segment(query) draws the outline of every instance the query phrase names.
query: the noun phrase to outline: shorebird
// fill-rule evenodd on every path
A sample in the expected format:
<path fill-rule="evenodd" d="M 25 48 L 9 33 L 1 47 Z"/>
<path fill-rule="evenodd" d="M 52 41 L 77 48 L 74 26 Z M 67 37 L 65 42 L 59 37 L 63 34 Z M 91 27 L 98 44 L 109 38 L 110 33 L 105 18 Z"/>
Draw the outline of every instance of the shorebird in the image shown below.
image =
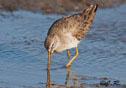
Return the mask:
<path fill-rule="evenodd" d="M 67 50 L 67 53 L 69 61 L 67 65 L 65 65 L 65 67 L 69 67 L 73 61 L 78 55 L 78 47 L 77 49 L 79 42 L 80 44 L 80 41 L 85 35 L 88 31 L 90 27 L 90 26 L 92 23 L 97 10 L 98 5 L 90 5 L 90 7 L 76 14 L 72 14 L 72 15 L 65 16 L 55 21 L 51 26 L 47 34 L 47 36 L 44 43 L 46 50 L 47 48 L 48 54 L 48 64 L 47 69 L 50 69 L 51 57 L 53 52 L 61 52 L 65 50 Z M 70 54 L 69 49 L 72 49 L 70 48 L 75 48 L 76 50 L 75 54 L 71 60 L 70 58 Z"/>

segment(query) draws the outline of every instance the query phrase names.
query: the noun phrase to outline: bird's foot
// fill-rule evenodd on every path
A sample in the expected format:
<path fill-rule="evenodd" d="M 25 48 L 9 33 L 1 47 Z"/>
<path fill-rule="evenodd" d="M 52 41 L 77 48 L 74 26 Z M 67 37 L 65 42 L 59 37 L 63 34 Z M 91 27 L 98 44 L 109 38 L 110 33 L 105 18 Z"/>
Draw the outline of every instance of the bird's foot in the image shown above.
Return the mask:
<path fill-rule="evenodd" d="M 47 67 L 46 70 L 50 70 L 50 67 Z"/>
<path fill-rule="evenodd" d="M 68 68 L 72 65 L 68 64 L 63 67 Z"/>

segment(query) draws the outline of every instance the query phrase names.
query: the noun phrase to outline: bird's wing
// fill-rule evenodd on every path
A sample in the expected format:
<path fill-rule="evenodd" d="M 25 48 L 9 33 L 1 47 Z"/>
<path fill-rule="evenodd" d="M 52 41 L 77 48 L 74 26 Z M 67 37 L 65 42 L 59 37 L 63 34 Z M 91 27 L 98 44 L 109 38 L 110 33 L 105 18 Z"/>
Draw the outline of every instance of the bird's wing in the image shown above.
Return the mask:
<path fill-rule="evenodd" d="M 64 17 L 55 21 L 50 28 L 48 32 L 48 36 L 50 34 L 63 34 L 70 33 L 79 40 L 81 40 L 85 34 L 88 30 L 94 18 L 96 12 L 97 6 L 98 5 L 91 5 L 90 8 L 85 9 L 83 12 L 76 14 L 74 14 L 67 16 Z"/>
<path fill-rule="evenodd" d="M 74 29 L 76 25 L 73 25 L 79 23 L 75 20 L 74 16 L 75 17 L 79 14 L 73 14 L 71 15 L 62 17 L 62 18 L 55 21 L 51 26 L 48 32 L 48 36 L 50 34 L 56 33 L 54 34 L 59 33 L 66 33 L 71 32 L 72 34 L 73 27 Z"/>
<path fill-rule="evenodd" d="M 90 27 L 90 26 L 92 23 L 94 19 L 94 17 L 96 13 L 98 5 L 91 5 L 90 8 L 85 9 L 81 14 L 80 12 L 81 16 L 81 20 L 82 18 L 83 20 L 82 19 L 79 26 L 77 26 L 77 28 L 73 35 L 74 36 L 79 40 L 81 40 L 88 31 Z"/>

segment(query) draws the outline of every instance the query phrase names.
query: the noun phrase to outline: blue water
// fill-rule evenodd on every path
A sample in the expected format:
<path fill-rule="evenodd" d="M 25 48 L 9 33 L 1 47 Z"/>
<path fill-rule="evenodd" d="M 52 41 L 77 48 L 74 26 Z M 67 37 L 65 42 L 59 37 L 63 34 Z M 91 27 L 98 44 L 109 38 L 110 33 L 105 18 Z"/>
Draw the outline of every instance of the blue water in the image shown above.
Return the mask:
<path fill-rule="evenodd" d="M 19 88 L 26 88 L 31 87 L 42 88 L 46 87 L 47 77 L 47 73 L 46 69 L 48 58 L 48 54 L 44 47 L 44 41 L 48 30 L 52 23 L 57 19 L 63 16 L 63 15 L 50 14 L 50 15 L 38 13 L 34 13 L 26 11 L 17 11 L 12 13 L 6 12 L 0 12 L 0 13 L 5 15 L 0 17 L 0 87 Z M 93 23 L 90 30 L 80 43 L 78 47 L 79 49 L 79 55 L 71 65 L 70 69 L 75 78 L 77 82 L 76 85 L 78 86 L 84 83 L 92 84 L 96 84 L 100 82 L 100 78 L 108 77 L 111 80 L 119 80 L 121 84 L 126 84 L 126 67 L 125 69 L 126 63 L 126 9 L 125 11 L 126 5 L 121 5 L 120 7 L 109 9 L 98 9 L 97 14 Z M 68 73 L 66 69 L 61 67 L 67 64 L 68 61 L 66 51 L 59 53 L 54 53 L 52 57 L 51 67 L 50 74 L 52 84 L 63 85 L 66 80 L 66 76 Z M 73 85 L 72 75 L 68 80 L 68 85 Z M 74 55 L 74 49 L 71 49 L 71 54 Z M 96 88 L 89 86 L 85 88 Z M 87 80 L 80 80 L 84 78 L 87 78 Z"/>

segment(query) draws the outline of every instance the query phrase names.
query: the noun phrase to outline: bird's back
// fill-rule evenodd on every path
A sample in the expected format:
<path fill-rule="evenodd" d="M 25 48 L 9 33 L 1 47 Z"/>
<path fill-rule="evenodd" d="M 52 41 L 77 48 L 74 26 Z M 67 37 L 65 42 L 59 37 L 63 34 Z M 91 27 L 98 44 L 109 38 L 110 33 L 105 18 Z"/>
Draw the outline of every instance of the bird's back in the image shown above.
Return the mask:
<path fill-rule="evenodd" d="M 94 16 L 95 16 L 98 5 L 91 5 L 90 8 L 88 8 L 83 11 L 79 13 L 70 15 L 68 16 L 62 17 L 62 18 L 55 21 L 50 28 L 47 35 L 56 34 L 58 35 L 59 33 L 59 35 L 69 33 L 73 34 L 72 35 L 72 36 L 77 38 L 77 40 L 81 40 L 89 29 L 92 22 L 93 22 Z"/>

